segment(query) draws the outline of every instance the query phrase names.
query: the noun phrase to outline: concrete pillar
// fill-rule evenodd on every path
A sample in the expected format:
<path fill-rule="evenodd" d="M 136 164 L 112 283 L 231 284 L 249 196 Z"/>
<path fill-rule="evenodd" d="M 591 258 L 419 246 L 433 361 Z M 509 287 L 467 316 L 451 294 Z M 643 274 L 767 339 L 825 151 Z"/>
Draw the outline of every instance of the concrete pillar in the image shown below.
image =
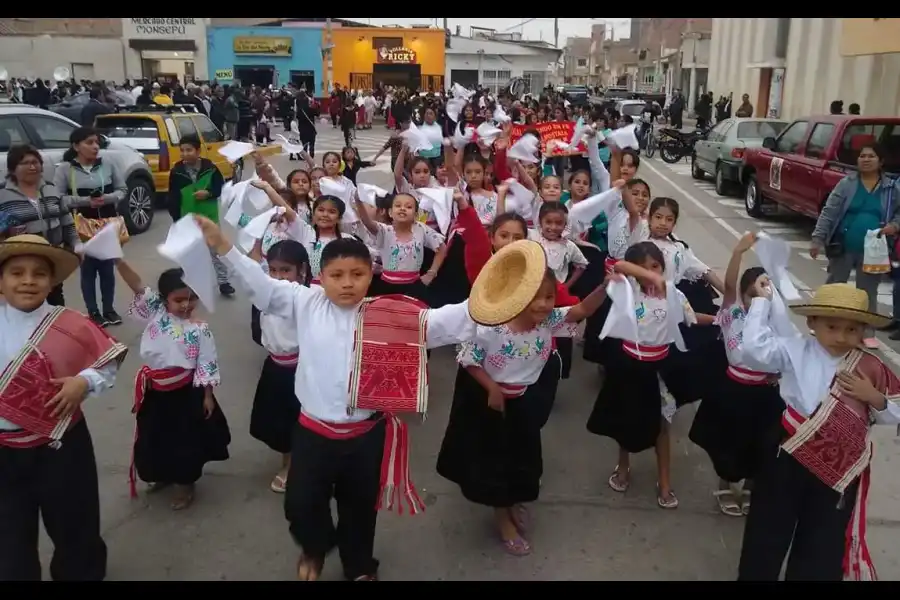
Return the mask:
<path fill-rule="evenodd" d="M 689 83 L 689 90 L 687 95 L 688 103 L 688 112 L 691 113 L 694 111 L 695 100 L 697 92 L 697 70 L 695 66 L 692 66 L 690 70 Z"/>

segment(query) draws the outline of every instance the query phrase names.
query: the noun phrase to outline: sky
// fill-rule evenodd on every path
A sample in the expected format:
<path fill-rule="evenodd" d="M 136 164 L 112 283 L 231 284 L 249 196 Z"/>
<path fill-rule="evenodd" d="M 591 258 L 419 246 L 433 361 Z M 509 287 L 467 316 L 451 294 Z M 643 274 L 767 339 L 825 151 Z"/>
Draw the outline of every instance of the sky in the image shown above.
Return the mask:
<path fill-rule="evenodd" d="M 491 18 L 489 26 L 502 33 L 521 32 L 524 40 L 541 40 L 553 43 L 554 33 L 554 18 L 529 19 L 525 18 Z M 566 37 L 589 37 L 592 23 L 604 22 L 613 29 L 616 39 L 627 37 L 630 29 L 630 19 L 611 19 L 559 18 L 559 45 L 564 46 Z M 398 18 L 347 18 L 346 19 L 378 26 L 393 25 L 408 26 L 414 24 L 442 25 L 442 18 Z M 449 18 L 447 24 L 454 34 L 457 26 L 461 26 L 463 36 L 469 35 L 469 26 L 483 27 L 488 26 L 485 19 L 471 19 Z"/>

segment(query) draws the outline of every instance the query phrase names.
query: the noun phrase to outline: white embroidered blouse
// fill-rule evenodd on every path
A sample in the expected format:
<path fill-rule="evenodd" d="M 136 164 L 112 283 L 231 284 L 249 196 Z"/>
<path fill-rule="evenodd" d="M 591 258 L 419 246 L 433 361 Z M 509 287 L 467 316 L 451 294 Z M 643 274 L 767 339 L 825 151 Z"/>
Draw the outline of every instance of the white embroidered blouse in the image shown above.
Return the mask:
<path fill-rule="evenodd" d="M 632 278 L 630 280 L 634 294 L 635 304 L 634 308 L 637 321 L 639 343 L 651 346 L 664 346 L 675 342 L 671 334 L 671 329 L 668 322 L 670 307 L 676 304 L 670 304 L 668 299 L 647 295 L 641 288 L 638 282 Z M 675 294 L 683 312 L 683 322 L 689 326 L 696 325 L 696 316 L 689 302 L 682 292 L 674 288 L 670 288 Z"/>
<path fill-rule="evenodd" d="M 582 252 L 574 242 L 568 239 L 552 240 L 547 239 L 538 230 L 529 230 L 529 239 L 536 241 L 544 248 L 547 261 L 547 267 L 551 269 L 559 282 L 565 282 L 568 278 L 570 264 L 584 267 L 588 266 L 588 261 Z"/>
<path fill-rule="evenodd" d="M 682 243 L 664 239 L 655 238 L 650 240 L 662 251 L 665 259 L 665 268 L 664 273 L 667 280 L 677 284 L 682 280 L 695 281 L 699 280 L 710 270 L 708 266 L 697 258 L 691 250 Z"/>
<path fill-rule="evenodd" d="M 437 252 L 444 242 L 443 236 L 435 230 L 420 223 L 413 223 L 411 240 L 405 241 L 398 240 L 393 226 L 377 222 L 378 231 L 373 240 L 374 246 L 380 258 L 385 271 L 398 272 L 419 272 L 423 264 L 425 247 Z"/>
<path fill-rule="evenodd" d="M 128 310 L 129 316 L 147 322 L 140 341 L 140 355 L 144 363 L 152 369 L 160 369 L 176 367 L 194 371 L 193 381 L 194 387 L 217 386 L 221 383 L 220 371 L 214 339 L 207 323 L 182 319 L 171 314 L 166 309 L 164 300 L 159 293 L 147 287 L 141 294 L 135 296 Z"/>
<path fill-rule="evenodd" d="M 534 329 L 524 332 L 512 332 L 505 324 L 493 327 L 478 326 L 475 339 L 461 344 L 456 360 L 462 367 L 477 366 L 482 367 L 494 382 L 515 385 L 532 385 L 537 381 L 552 351 L 552 337 L 572 337 L 576 335 L 578 323 L 567 323 L 565 319 L 570 307 L 552 309 L 550 315 Z"/>

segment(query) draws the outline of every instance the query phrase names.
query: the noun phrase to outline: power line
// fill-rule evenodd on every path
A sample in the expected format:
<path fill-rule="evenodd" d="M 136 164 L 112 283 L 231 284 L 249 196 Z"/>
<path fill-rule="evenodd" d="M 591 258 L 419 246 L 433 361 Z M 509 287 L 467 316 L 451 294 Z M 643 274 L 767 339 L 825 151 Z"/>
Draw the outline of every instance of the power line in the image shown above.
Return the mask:
<path fill-rule="evenodd" d="M 509 27 L 503 30 L 505 32 L 515 29 L 516 29 L 534 21 L 538 20 L 538 18 L 531 18 L 523 21 L 511 27 Z"/>

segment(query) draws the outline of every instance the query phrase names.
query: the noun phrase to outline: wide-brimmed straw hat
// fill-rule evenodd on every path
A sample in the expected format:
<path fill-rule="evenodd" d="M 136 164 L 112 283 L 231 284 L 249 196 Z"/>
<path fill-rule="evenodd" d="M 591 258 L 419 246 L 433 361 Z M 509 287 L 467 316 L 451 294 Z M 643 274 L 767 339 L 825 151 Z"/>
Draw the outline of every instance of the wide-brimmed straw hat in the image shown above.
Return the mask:
<path fill-rule="evenodd" d="M 80 260 L 77 254 L 66 249 L 52 245 L 43 237 L 30 234 L 23 234 L 11 237 L 0 243 L 0 265 L 12 258 L 19 256 L 39 256 L 45 258 L 53 264 L 54 268 L 53 285 L 57 285 L 69 277 L 80 266 Z"/>
<path fill-rule="evenodd" d="M 544 250 L 539 243 L 527 240 L 521 240 L 509 244 L 493 255 L 481 271 L 473 284 L 469 298 L 469 314 L 474 321 L 480 324 L 491 326 L 509 322 L 527 308 L 538 292 L 545 276 L 547 265 Z"/>
<path fill-rule="evenodd" d="M 863 323 L 876 328 L 887 326 L 892 318 L 868 311 L 869 302 L 867 293 L 848 283 L 825 284 L 817 289 L 811 301 L 807 303 L 792 305 L 791 309 L 801 315 L 811 317 L 829 317 L 840 318 Z"/>

